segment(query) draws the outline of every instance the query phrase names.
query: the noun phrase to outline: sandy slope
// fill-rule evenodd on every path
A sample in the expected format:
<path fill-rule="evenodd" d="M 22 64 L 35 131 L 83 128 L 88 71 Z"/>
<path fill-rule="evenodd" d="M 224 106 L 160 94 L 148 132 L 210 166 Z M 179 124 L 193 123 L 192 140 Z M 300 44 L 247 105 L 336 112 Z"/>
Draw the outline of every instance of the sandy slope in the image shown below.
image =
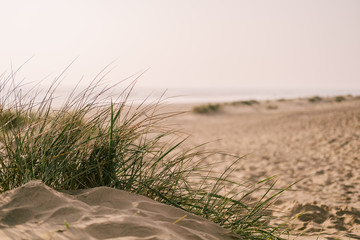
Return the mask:
<path fill-rule="evenodd" d="M 191 144 L 199 144 L 207 141 L 220 140 L 209 144 L 207 148 L 215 148 L 242 155 L 248 154 L 237 166 L 236 175 L 244 179 L 255 181 L 268 176 L 279 175 L 278 185 L 283 187 L 300 180 L 293 188 L 294 191 L 287 191 L 281 198 L 276 207 L 279 211 L 293 216 L 300 213 L 305 213 L 291 222 L 294 228 L 300 231 L 306 231 L 316 238 L 321 231 L 320 239 L 333 239 L 337 236 L 341 239 L 360 239 L 360 100 L 353 98 L 343 102 L 327 101 L 316 103 L 311 103 L 305 99 L 282 101 L 263 102 L 251 106 L 241 105 L 226 105 L 219 113 L 207 115 L 201 115 L 190 112 L 176 119 L 175 124 L 192 134 Z M 309 235 L 303 239 L 310 239 Z"/>
<path fill-rule="evenodd" d="M 224 229 L 210 222 L 176 208 L 159 203 L 147 198 L 119 190 L 103 187 L 77 191 L 59 192 L 52 189 L 37 181 L 33 181 L 21 187 L 0 195 L 0 240 L 13 239 L 123 239 L 129 240 L 134 239 L 146 239 L 150 240 L 161 239 L 202 239 L 206 240 L 225 239 L 236 239 Z M 186 217 L 174 224 L 175 221 L 185 216 Z"/>

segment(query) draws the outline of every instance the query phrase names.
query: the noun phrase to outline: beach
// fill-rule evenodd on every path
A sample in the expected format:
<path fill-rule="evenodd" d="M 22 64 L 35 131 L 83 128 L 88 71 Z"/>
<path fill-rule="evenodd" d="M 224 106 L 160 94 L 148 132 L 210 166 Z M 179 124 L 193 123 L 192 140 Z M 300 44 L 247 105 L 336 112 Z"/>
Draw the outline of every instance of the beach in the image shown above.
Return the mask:
<path fill-rule="evenodd" d="M 183 111 L 185 112 L 170 119 L 165 124 L 170 128 L 180 129 L 182 132 L 190 134 L 186 146 L 195 146 L 207 142 L 203 149 L 230 153 L 243 157 L 233 165 L 236 178 L 252 183 L 274 176 L 277 180 L 276 185 L 279 189 L 295 184 L 280 195 L 267 213 L 277 217 L 274 221 L 279 224 L 285 223 L 293 231 L 289 237 L 284 233 L 284 238 L 295 239 L 360 239 L 360 134 L 360 99 L 350 96 L 340 102 L 330 98 L 313 101 L 307 99 L 279 99 L 281 100 L 223 103 L 216 111 L 205 114 L 196 113 L 192 109 L 199 104 L 168 105 L 161 111 Z M 173 207 L 156 202 L 145 197 L 106 187 L 101 187 L 82 190 L 60 191 L 47 187 L 39 181 L 32 181 L 21 187 L 0 194 L 0 239 L 7 239 L 238 239 L 237 236 L 211 222 Z M 221 171 L 226 169 L 229 163 L 224 161 Z M 218 159 L 206 158 L 209 164 Z"/>
<path fill-rule="evenodd" d="M 231 240 L 360 240 L 360 0 L 323 0 L 319 1 L 287 0 L 174 1 L 156 0 L 83 0 L 73 1 L 20 0 L 0 2 L 1 37 L 0 54 L 0 240 L 65 240 L 69 239 L 100 240 Z"/>
<path fill-rule="evenodd" d="M 329 98 L 319 101 L 311 101 L 307 98 L 300 99 L 263 101 L 249 105 L 246 101 L 233 104 L 224 104 L 217 112 L 206 114 L 189 113 L 178 117 L 178 125 L 193 136 L 190 140 L 194 144 L 209 142 L 205 147 L 219 149 L 245 157 L 235 165 L 236 174 L 239 178 L 251 181 L 258 181 L 266 177 L 277 176 L 277 186 L 284 188 L 296 182 L 296 184 L 282 194 L 275 206 L 274 214 L 284 213 L 291 217 L 303 214 L 289 222 L 291 227 L 308 236 L 303 238 L 308 240 L 310 235 L 317 239 L 360 239 L 360 176 L 359 172 L 360 166 L 360 100 L 351 97 L 346 101 L 337 102 L 334 98 Z"/>

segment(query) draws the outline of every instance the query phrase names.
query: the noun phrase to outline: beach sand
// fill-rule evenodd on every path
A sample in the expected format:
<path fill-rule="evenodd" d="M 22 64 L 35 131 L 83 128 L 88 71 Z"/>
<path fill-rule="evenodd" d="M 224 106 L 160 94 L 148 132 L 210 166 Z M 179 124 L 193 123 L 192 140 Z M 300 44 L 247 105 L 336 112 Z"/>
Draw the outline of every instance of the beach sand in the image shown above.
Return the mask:
<path fill-rule="evenodd" d="M 18 188 L 4 193 L 0 196 L 0 240 L 15 239 L 120 239 L 128 240 L 135 239 L 161 240 L 166 239 L 202 239 L 206 240 L 227 239 L 238 239 L 237 237 L 215 224 L 177 208 L 159 203 L 148 198 L 123 191 L 106 187 L 101 187 L 83 190 L 60 192 L 46 186 L 39 181 L 32 181 Z"/>
<path fill-rule="evenodd" d="M 266 101 L 250 105 L 239 104 L 235 105 L 229 104 L 222 107 L 218 112 L 210 114 L 201 114 L 189 113 L 178 117 L 174 123 L 193 136 L 190 140 L 190 144 L 198 144 L 211 141 L 205 148 L 222 150 L 244 156 L 243 160 L 237 163 L 235 174 L 239 178 L 254 182 L 274 175 L 278 177 L 277 187 L 285 187 L 298 181 L 291 189 L 283 193 L 278 201 L 274 206 L 274 215 L 280 215 L 284 213 L 290 217 L 302 214 L 289 222 L 289 226 L 298 232 L 308 235 L 302 239 L 360 239 L 360 102 L 358 98 L 349 97 L 347 101 L 337 102 L 332 99 L 325 99 L 319 102 L 311 102 L 307 99 L 298 99 L 275 101 Z"/>
<path fill-rule="evenodd" d="M 297 231 L 288 239 L 356 239 L 360 238 L 360 99 L 351 98 L 346 101 L 340 102 L 325 100 L 320 102 L 312 103 L 305 99 L 297 99 L 281 101 L 266 101 L 251 105 L 224 105 L 219 112 L 211 114 L 198 114 L 191 111 L 193 105 L 170 105 L 164 110 L 189 110 L 188 112 L 177 116 L 168 122 L 169 127 L 174 127 L 192 135 L 187 143 L 190 146 L 210 142 L 203 147 L 245 156 L 235 166 L 235 176 L 250 182 L 255 182 L 270 176 L 278 175 L 277 187 L 285 187 L 299 180 L 291 189 L 283 193 L 271 209 L 274 216 L 283 216 L 289 227 Z M 229 232 L 210 222 L 176 208 L 158 203 L 147 198 L 118 190 L 104 187 L 76 191 L 60 192 L 50 188 L 38 181 L 33 181 L 23 186 L 0 195 L 0 239 L 237 239 Z M 288 219 L 302 213 L 292 221 Z M 297 237 L 300 232 L 304 235 Z M 206 159 L 211 163 L 212 159 Z"/>

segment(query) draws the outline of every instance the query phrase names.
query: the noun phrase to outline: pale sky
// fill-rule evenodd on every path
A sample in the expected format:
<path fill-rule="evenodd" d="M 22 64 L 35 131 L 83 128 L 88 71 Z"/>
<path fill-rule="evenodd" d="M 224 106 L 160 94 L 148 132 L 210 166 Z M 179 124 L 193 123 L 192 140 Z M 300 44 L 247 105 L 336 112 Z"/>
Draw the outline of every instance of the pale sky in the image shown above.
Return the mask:
<path fill-rule="evenodd" d="M 33 56 L 22 72 L 27 79 L 36 80 L 51 74 L 50 80 L 60 72 L 74 59 L 78 57 L 64 82 L 73 84 L 83 75 L 89 80 L 106 65 L 116 59 L 115 68 L 109 77 L 115 81 L 150 68 L 140 79 L 139 85 L 165 88 L 180 87 L 271 88 L 318 88 L 341 89 L 360 89 L 360 0 L 354 0 L 199 0 L 128 0 L 0 0 L 0 73 L 10 70 L 10 62 L 16 67 Z"/>

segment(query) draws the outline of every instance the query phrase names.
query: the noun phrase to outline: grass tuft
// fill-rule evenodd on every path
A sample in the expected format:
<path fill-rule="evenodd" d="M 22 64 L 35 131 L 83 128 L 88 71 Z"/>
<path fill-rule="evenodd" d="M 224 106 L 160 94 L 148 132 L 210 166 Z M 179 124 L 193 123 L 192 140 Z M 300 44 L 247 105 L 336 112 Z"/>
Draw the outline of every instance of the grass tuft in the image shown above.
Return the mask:
<path fill-rule="evenodd" d="M 346 100 L 347 99 L 343 96 L 338 96 L 334 97 L 334 100 L 337 102 L 341 102 Z"/>
<path fill-rule="evenodd" d="M 246 100 L 242 101 L 235 101 L 230 103 L 230 104 L 235 106 L 240 105 L 246 105 L 250 106 L 255 104 L 259 104 L 259 102 L 255 100 Z"/>
<path fill-rule="evenodd" d="M 203 114 L 215 113 L 219 111 L 220 110 L 222 106 L 219 104 L 206 104 L 208 105 L 203 105 L 195 107 L 194 107 L 193 111 L 196 113 Z"/>
<path fill-rule="evenodd" d="M 116 188 L 143 195 L 163 203 L 171 205 L 206 218 L 232 231 L 245 239 L 280 239 L 281 228 L 269 225 L 268 207 L 283 190 L 275 190 L 273 179 L 267 179 L 255 184 L 246 184 L 233 180 L 233 166 L 242 158 L 214 152 L 205 152 L 196 147 L 187 150 L 182 146 L 186 139 L 179 136 L 173 129 L 167 130 L 163 125 L 165 120 L 174 115 L 173 113 L 158 113 L 159 103 L 134 105 L 128 104 L 133 83 L 128 87 L 119 98 L 107 104 L 103 104 L 108 92 L 117 85 L 105 86 L 101 74 L 85 89 L 76 94 L 74 90 L 61 107 L 54 109 L 52 105 L 57 84 L 56 80 L 46 92 L 46 96 L 39 101 L 35 100 L 38 93 L 29 92 L 24 94 L 19 86 L 13 83 L 14 75 L 10 75 L 1 80 L 0 95 L 1 106 L 0 119 L 0 192 L 13 189 L 35 179 L 39 179 L 47 185 L 56 189 L 72 190 L 105 186 Z M 224 155 L 234 163 L 222 173 L 212 171 L 205 160 L 223 158 Z M 220 105 L 209 105 L 194 111 L 202 113 L 219 111 Z M 253 196 L 262 193 L 260 199 Z M 67 228 L 70 224 L 64 223 Z"/>
<path fill-rule="evenodd" d="M 12 110 L 6 109 L 7 110 L 0 109 L 0 124 L 1 128 L 8 130 L 15 128 L 19 128 L 25 125 L 27 121 L 28 122 L 32 120 L 28 119 L 26 117 L 33 118 L 33 116 L 26 116 L 20 112 L 16 112 Z"/>
<path fill-rule="evenodd" d="M 323 100 L 322 98 L 318 96 L 315 96 L 308 99 L 308 101 L 312 103 L 319 102 Z"/>

